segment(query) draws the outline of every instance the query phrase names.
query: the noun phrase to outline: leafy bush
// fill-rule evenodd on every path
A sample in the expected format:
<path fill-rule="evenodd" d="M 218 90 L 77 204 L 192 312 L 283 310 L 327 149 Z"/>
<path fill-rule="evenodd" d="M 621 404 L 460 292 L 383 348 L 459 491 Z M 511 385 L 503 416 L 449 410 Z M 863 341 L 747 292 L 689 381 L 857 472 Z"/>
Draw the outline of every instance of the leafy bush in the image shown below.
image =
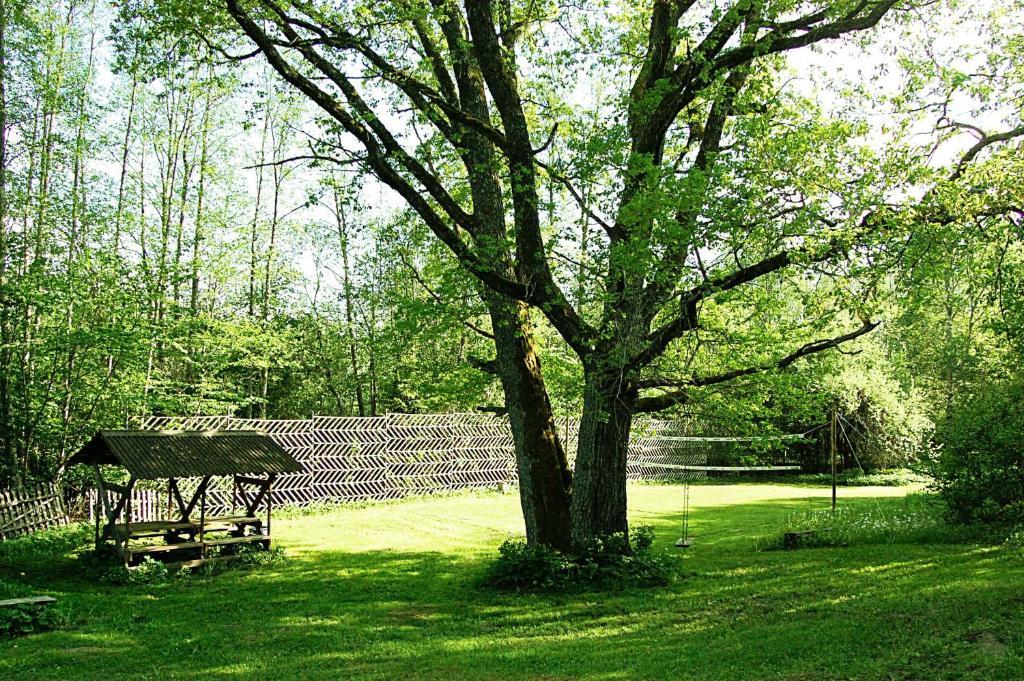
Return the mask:
<path fill-rule="evenodd" d="M 193 575 L 202 577 L 215 575 L 233 569 L 279 565 L 285 560 L 285 551 L 278 546 L 268 550 L 252 545 L 220 546 L 210 550 L 209 557 L 232 556 L 234 560 L 219 562 L 207 562 L 191 570 L 174 570 L 162 562 L 147 556 L 140 564 L 129 569 L 119 564 L 106 570 L 100 578 L 102 582 L 118 585 L 158 585 L 167 583 L 174 578 L 183 578 Z"/>
<path fill-rule="evenodd" d="M 771 537 L 763 547 L 770 548 L 836 547 L 858 544 L 923 543 L 961 541 L 984 538 L 983 527 L 973 532 L 949 524 L 941 504 L 934 496 L 925 494 L 912 494 L 900 500 L 876 504 L 868 508 L 852 506 L 840 506 L 834 511 L 830 508 L 795 513 L 788 516 L 779 532 Z M 813 533 L 796 537 L 793 543 L 786 544 L 785 532 L 813 531 Z"/>
<path fill-rule="evenodd" d="M 500 589 L 537 592 L 551 592 L 594 588 L 659 586 L 669 583 L 675 575 L 675 564 L 665 555 L 656 555 L 652 549 L 654 534 L 650 527 L 635 527 L 630 536 L 633 553 L 627 553 L 627 543 L 623 534 L 616 534 L 594 540 L 572 555 L 565 554 L 547 546 L 529 544 L 520 540 L 506 540 L 499 549 L 499 557 L 489 570 L 484 581 L 485 585 Z"/>
<path fill-rule="evenodd" d="M 130 569 L 120 565 L 110 568 L 101 578 L 102 582 L 119 585 L 142 584 L 152 585 L 168 583 L 171 573 L 167 565 L 147 555 L 140 564 Z"/>
<path fill-rule="evenodd" d="M 850 487 L 875 486 L 897 487 L 915 485 L 925 485 L 933 482 L 931 478 L 920 473 L 907 469 L 894 469 L 862 473 L 858 470 L 851 470 L 842 472 L 837 475 L 837 485 Z M 817 473 L 813 474 L 803 474 L 781 479 L 785 481 L 826 485 L 831 485 L 831 475 L 827 473 Z"/>
<path fill-rule="evenodd" d="M 868 346 L 865 353 L 853 361 L 844 363 L 840 371 L 823 379 L 819 389 L 822 397 L 827 398 L 829 408 L 838 408 L 842 417 L 838 438 L 840 447 L 845 450 L 854 449 L 859 464 L 869 470 L 905 467 L 919 461 L 927 452 L 927 442 L 935 426 L 928 417 L 928 410 L 920 394 L 906 387 L 893 377 L 894 371 L 887 358 L 874 346 Z M 828 422 L 828 409 L 823 409 L 820 422 Z M 822 444 L 828 441 L 822 430 L 820 435 Z"/>
<path fill-rule="evenodd" d="M 256 546 L 248 545 L 240 545 L 236 552 L 236 560 L 231 563 L 236 566 L 253 566 L 257 567 L 274 566 L 284 563 L 286 559 L 286 555 L 284 549 L 280 547 L 273 547 L 269 549 L 264 549 Z"/>
<path fill-rule="evenodd" d="M 219 562 L 208 562 L 196 569 L 193 574 L 204 576 L 210 576 L 230 570 L 254 567 L 264 567 L 280 565 L 286 560 L 285 550 L 280 547 L 273 547 L 268 550 L 258 546 L 242 544 L 218 547 L 210 552 L 210 557 L 232 555 L 234 560 Z"/>
<path fill-rule="evenodd" d="M 857 471 L 849 471 L 843 477 L 843 485 L 848 486 L 882 486 L 897 487 L 913 485 L 925 485 L 933 481 L 928 476 L 913 470 L 905 469 L 896 469 L 892 470 L 882 470 L 864 473 Z"/>
<path fill-rule="evenodd" d="M 935 477 L 934 487 L 944 498 L 953 517 L 962 522 L 1024 522 L 1024 382 L 1020 380 L 991 388 L 985 393 L 953 410 L 935 434 L 940 447 L 933 457 L 930 473 Z"/>
<path fill-rule="evenodd" d="M 0 609 L 0 639 L 11 639 L 26 635 L 48 631 L 63 627 L 68 619 L 66 612 L 62 609 L 54 605 L 47 607 L 36 605 L 24 605 Z"/>
<path fill-rule="evenodd" d="M 1004 541 L 1004 547 L 1024 554 L 1024 526 L 1019 526 L 1012 530 Z"/>
<path fill-rule="evenodd" d="M 74 523 L 69 525 L 49 529 L 29 535 L 11 539 L 0 542 L 0 559 L 6 562 L 22 564 L 34 568 L 37 564 L 49 562 L 55 557 L 90 549 L 93 543 L 93 528 L 87 523 Z"/>

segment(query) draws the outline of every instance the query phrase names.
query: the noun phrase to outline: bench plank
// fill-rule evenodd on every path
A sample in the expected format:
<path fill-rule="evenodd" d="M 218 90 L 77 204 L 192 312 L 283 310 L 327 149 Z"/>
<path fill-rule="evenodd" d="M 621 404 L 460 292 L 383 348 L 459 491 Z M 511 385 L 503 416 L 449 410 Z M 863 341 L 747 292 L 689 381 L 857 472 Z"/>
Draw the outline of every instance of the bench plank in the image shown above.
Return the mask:
<path fill-rule="evenodd" d="M 130 547 L 127 553 L 132 556 L 179 550 L 197 548 L 203 547 L 201 542 L 183 542 L 174 544 L 144 546 L 140 547 Z"/>
<path fill-rule="evenodd" d="M 268 535 L 248 535 L 250 536 L 238 537 L 234 537 L 212 540 L 206 540 L 204 543 L 209 546 L 214 546 L 243 543 L 270 541 L 271 537 Z"/>
<path fill-rule="evenodd" d="M 261 522 L 260 518 L 253 516 L 212 516 L 207 518 L 206 520 L 208 524 L 222 523 L 229 524 L 253 524 Z"/>
<path fill-rule="evenodd" d="M 55 602 L 58 599 L 48 596 L 35 596 L 33 597 L 29 597 L 4 600 L 0 600 L 0 607 L 16 607 L 24 605 L 48 605 Z"/>

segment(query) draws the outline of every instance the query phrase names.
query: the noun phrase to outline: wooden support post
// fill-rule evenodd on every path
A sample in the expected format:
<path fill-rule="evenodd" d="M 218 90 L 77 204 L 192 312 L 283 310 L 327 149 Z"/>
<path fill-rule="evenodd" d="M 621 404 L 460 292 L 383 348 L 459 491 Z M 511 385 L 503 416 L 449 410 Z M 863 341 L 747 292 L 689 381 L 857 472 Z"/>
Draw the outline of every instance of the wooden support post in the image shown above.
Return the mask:
<path fill-rule="evenodd" d="M 176 478 L 169 478 L 168 481 L 169 490 L 179 510 L 181 522 L 188 522 L 188 516 L 190 509 L 187 509 L 178 487 Z"/>
<path fill-rule="evenodd" d="M 102 475 L 98 466 L 93 466 L 93 470 L 97 493 L 97 500 L 98 504 L 97 513 L 102 514 L 105 523 L 111 512 L 106 494 L 104 481 Z"/>
<path fill-rule="evenodd" d="M 132 496 L 135 479 L 133 476 L 128 483 L 124 496 L 126 501 L 124 520 L 123 547 L 122 557 L 126 567 L 128 566 L 130 553 L 129 554 L 130 540 L 130 524 L 132 516 Z"/>
<path fill-rule="evenodd" d="M 104 513 L 104 523 L 97 542 L 97 549 L 113 532 L 117 519 L 124 510 L 135 482 L 134 477 L 130 479 L 128 487 L 116 486 L 122 492 L 116 505 L 112 509 L 106 495 L 109 484 L 104 481 L 97 465 L 94 472 L 99 495 L 102 501 Z"/>
<path fill-rule="evenodd" d="M 266 481 L 261 481 L 262 483 L 258 492 L 247 508 L 247 515 L 252 516 L 256 515 L 259 505 L 268 491 L 271 480 L 264 480 Z"/>
<path fill-rule="evenodd" d="M 268 476 L 266 491 L 267 491 L 267 519 L 265 533 L 268 539 L 265 545 L 266 550 L 270 548 L 271 538 L 271 520 L 273 503 L 272 494 L 272 487 L 277 475 L 271 472 Z"/>
<path fill-rule="evenodd" d="M 206 492 L 207 484 L 210 476 L 206 476 L 201 483 L 200 488 L 201 495 L 200 500 L 200 520 L 199 531 L 200 553 L 200 558 L 205 560 L 207 556 L 207 547 L 205 543 L 206 498 Z"/>
<path fill-rule="evenodd" d="M 96 507 L 98 504 L 98 499 L 99 493 L 96 492 L 97 499 L 92 510 L 94 514 L 94 548 L 98 550 L 100 538 L 100 527 L 101 523 L 100 518 L 101 514 L 100 509 Z"/>
<path fill-rule="evenodd" d="M 252 505 L 252 501 L 248 493 L 243 485 L 237 484 L 236 489 L 244 507 L 247 509 Z M 238 482 L 236 477 L 236 483 Z"/>
<path fill-rule="evenodd" d="M 95 500 L 91 502 L 91 510 L 94 516 L 94 547 L 98 552 L 100 543 L 100 538 L 101 516 L 104 516 L 103 507 L 101 500 L 102 496 L 102 488 L 97 485 L 95 492 Z M 97 467 L 93 467 L 98 478 L 99 476 Z"/>
<path fill-rule="evenodd" d="M 208 475 L 203 477 L 196 492 L 190 502 L 182 511 L 182 522 L 188 522 L 191 513 L 204 495 L 207 487 L 212 476 Z"/>

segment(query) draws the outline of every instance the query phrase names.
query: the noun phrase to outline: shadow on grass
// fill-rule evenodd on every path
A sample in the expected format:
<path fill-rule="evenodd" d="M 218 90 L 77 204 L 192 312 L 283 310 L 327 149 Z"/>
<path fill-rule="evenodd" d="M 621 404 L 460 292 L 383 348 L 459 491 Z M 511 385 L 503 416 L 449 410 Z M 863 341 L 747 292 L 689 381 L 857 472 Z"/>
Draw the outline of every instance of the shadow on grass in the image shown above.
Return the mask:
<path fill-rule="evenodd" d="M 363 551 L 332 548 L 300 551 L 282 566 L 263 571 L 233 572 L 151 588 L 104 588 L 68 572 L 70 559 L 51 564 L 52 572 L 25 578 L 45 581 L 75 605 L 80 620 L 77 629 L 22 640 L 17 648 L 0 643 L 0 676 L 13 671 L 20 678 L 101 678 L 113 668 L 125 672 L 116 678 L 427 678 L 431 679 L 820 678 L 1017 678 L 1024 652 L 1018 614 L 1024 602 L 1022 561 L 998 550 L 978 545 L 888 545 L 782 552 L 755 552 L 752 524 L 769 525 L 790 509 L 809 507 L 806 499 L 763 502 L 693 509 L 693 524 L 698 544 L 678 557 L 687 577 L 668 588 L 549 596 L 494 593 L 475 586 L 490 559 L 485 555 L 431 551 Z M 676 537 L 679 513 L 645 513 L 637 515 L 657 529 L 661 551 Z"/>

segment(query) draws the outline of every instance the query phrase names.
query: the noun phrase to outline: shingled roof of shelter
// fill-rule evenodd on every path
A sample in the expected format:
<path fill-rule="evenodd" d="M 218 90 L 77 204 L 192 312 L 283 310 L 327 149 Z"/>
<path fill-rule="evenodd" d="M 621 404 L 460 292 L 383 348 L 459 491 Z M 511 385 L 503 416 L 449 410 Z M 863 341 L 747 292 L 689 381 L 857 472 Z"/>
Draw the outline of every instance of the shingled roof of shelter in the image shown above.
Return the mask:
<path fill-rule="evenodd" d="M 101 430 L 69 460 L 67 464 L 121 465 L 138 479 L 156 479 L 249 474 L 298 472 L 303 469 L 296 459 L 264 433 L 257 431 L 147 431 Z"/>

